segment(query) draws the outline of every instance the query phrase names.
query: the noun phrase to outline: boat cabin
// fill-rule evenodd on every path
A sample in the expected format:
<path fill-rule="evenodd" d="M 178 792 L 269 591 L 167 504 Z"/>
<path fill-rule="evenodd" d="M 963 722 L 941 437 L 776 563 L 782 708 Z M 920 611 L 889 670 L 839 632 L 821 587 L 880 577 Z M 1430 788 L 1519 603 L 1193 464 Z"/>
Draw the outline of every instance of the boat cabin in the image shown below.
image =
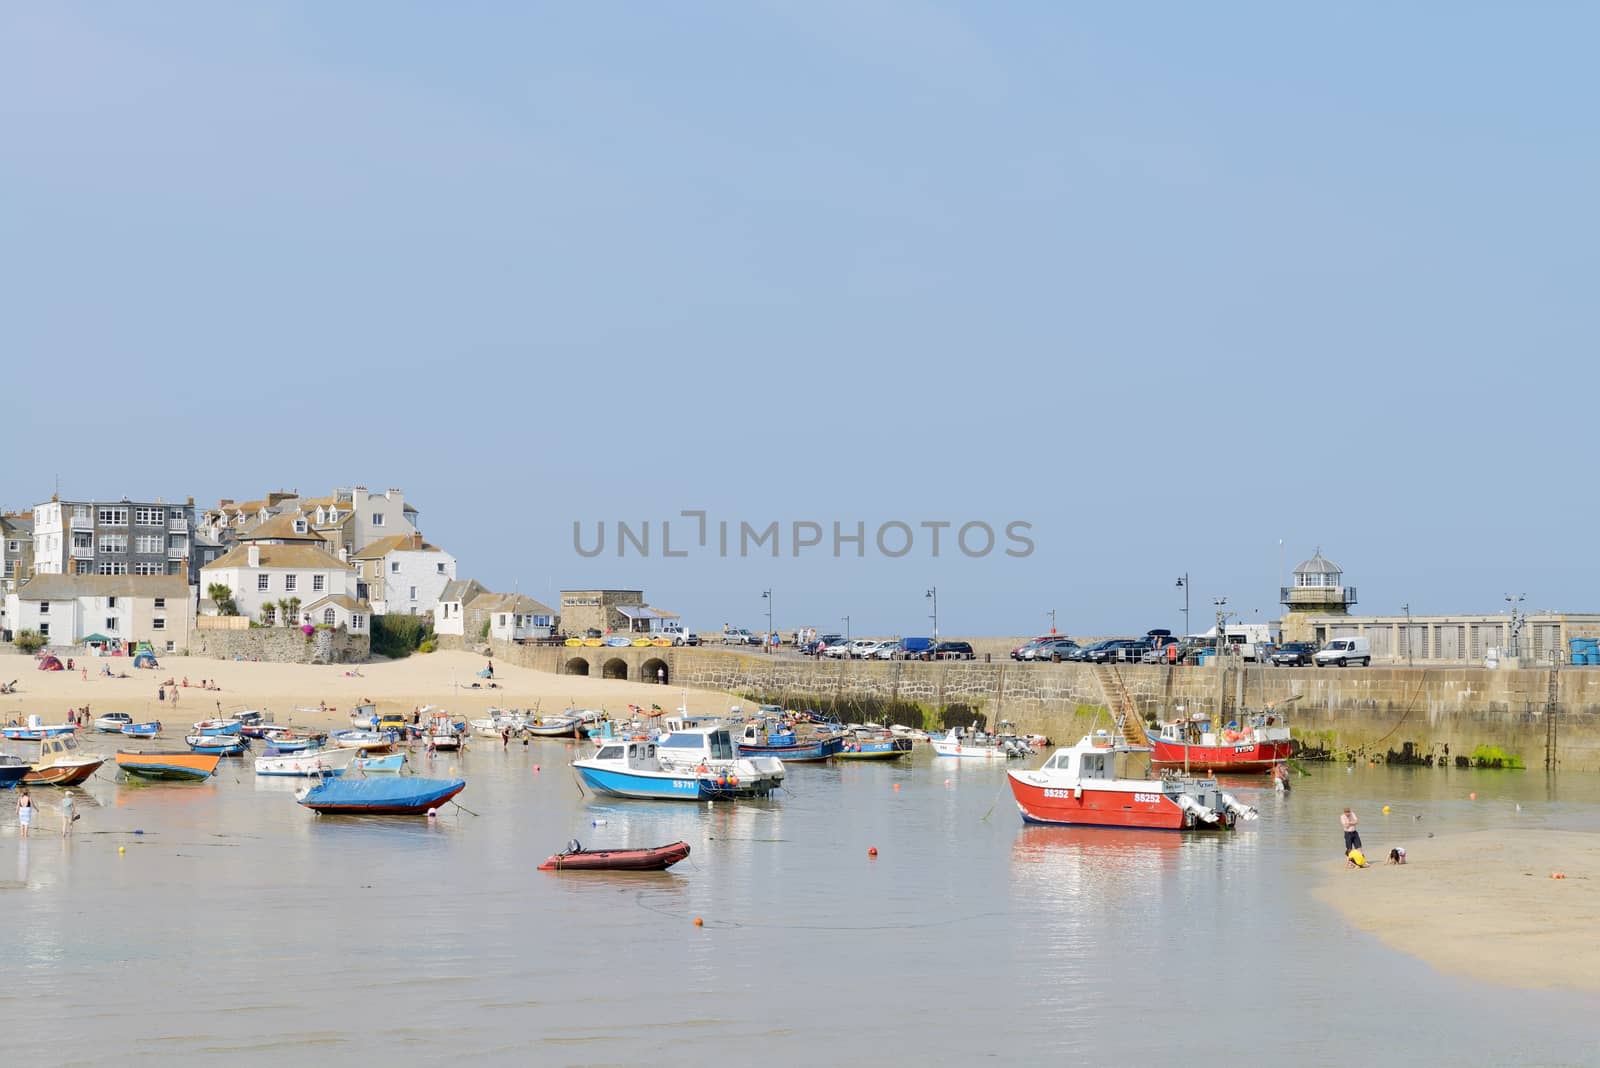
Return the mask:
<path fill-rule="evenodd" d="M 652 741 L 616 741 L 609 741 L 602 745 L 592 759 L 598 761 L 603 760 L 615 762 L 635 771 L 656 771 L 660 769 L 656 743 Z"/>
<path fill-rule="evenodd" d="M 679 764 L 696 763 L 704 761 L 733 761 L 736 757 L 735 748 L 728 729 L 723 726 L 680 729 L 666 734 L 659 740 L 658 747 L 659 756 L 663 763 Z"/>
<path fill-rule="evenodd" d="M 1086 736 L 1073 746 L 1058 749 L 1042 766 L 1042 770 L 1052 770 L 1075 778 L 1080 781 L 1150 778 L 1149 749 L 1115 745 L 1113 737 L 1106 730 L 1099 730 L 1095 734 Z"/>
<path fill-rule="evenodd" d="M 1162 741 L 1199 746 L 1229 745 L 1238 742 L 1255 742 L 1288 741 L 1290 737 L 1289 729 L 1282 715 L 1274 712 L 1257 712 L 1243 717 L 1243 726 L 1236 720 L 1230 720 L 1218 733 L 1209 715 L 1197 713 L 1187 718 L 1176 719 L 1162 724 L 1159 735 Z"/>

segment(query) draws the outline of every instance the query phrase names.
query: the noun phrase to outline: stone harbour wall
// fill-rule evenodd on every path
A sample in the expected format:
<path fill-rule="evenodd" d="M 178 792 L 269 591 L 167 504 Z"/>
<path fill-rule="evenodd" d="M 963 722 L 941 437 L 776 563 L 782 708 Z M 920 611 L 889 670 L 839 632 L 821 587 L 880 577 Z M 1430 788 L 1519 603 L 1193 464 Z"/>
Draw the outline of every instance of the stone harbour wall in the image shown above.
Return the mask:
<path fill-rule="evenodd" d="M 309 637 L 297 628 L 259 627 L 241 630 L 190 630 L 187 649 L 191 656 L 229 660 L 234 659 L 257 660 L 269 662 L 323 664 L 366 662 L 370 657 L 370 636 L 366 634 L 351 634 L 342 627 L 335 629 L 317 629 Z"/>
<path fill-rule="evenodd" d="M 1282 707 L 1306 756 L 1434 764 L 1499 758 L 1535 770 L 1543 769 L 1551 737 L 1557 767 L 1563 770 L 1600 770 L 1600 669 L 1566 668 L 1555 674 L 1556 711 L 1553 724 L 1546 714 L 1553 673 L 1546 669 L 1421 668 L 1387 667 L 1336 669 L 1122 665 L 1115 672 L 1146 720 L 1222 710 L 1226 717 L 1271 705 Z M 1094 668 L 1085 665 L 968 661 L 832 661 L 709 649 L 601 649 L 495 644 L 490 648 L 497 661 L 553 672 L 653 681 L 663 669 L 669 685 L 721 690 L 798 706 L 826 706 L 846 718 L 892 718 L 935 727 L 981 715 L 988 723 L 1010 719 L 1024 732 L 1046 734 L 1057 742 L 1073 741 L 1093 725 L 1108 726 L 1104 711 L 1110 701 Z"/>

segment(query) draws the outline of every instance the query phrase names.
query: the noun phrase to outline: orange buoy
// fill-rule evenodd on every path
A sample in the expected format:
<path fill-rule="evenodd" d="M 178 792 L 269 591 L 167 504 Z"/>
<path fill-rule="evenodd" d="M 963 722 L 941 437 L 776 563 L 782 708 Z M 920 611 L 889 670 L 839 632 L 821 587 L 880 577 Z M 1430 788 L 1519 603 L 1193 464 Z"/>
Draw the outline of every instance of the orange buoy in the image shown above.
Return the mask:
<path fill-rule="evenodd" d="M 897 792 L 900 790 L 900 784 L 896 782 L 893 786 L 893 790 Z"/>
<path fill-rule="evenodd" d="M 1469 800 L 1476 800 L 1476 792 L 1469 792 Z"/>
<path fill-rule="evenodd" d="M 875 846 L 873 847 L 869 847 L 868 854 L 871 857 L 875 857 L 878 855 L 878 851 Z"/>
<path fill-rule="evenodd" d="M 694 925 L 698 927 L 703 927 L 704 923 L 703 919 L 697 916 L 694 921 Z"/>

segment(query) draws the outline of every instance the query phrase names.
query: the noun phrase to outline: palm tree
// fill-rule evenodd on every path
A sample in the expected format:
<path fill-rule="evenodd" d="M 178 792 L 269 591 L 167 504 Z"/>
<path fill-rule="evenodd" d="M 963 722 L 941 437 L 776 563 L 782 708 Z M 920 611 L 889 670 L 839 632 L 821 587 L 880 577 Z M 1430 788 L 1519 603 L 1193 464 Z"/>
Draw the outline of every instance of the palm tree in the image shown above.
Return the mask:
<path fill-rule="evenodd" d="M 225 583 L 212 583 L 207 588 L 207 596 L 216 606 L 219 613 L 225 616 L 234 616 L 239 614 L 231 589 Z"/>
<path fill-rule="evenodd" d="M 294 622 L 290 614 L 288 599 L 281 599 L 276 602 L 282 626 L 291 626 Z"/>
<path fill-rule="evenodd" d="M 296 596 L 288 598 L 286 604 L 286 625 L 291 626 L 295 626 L 299 624 L 300 617 L 299 612 L 301 604 L 301 599 Z"/>

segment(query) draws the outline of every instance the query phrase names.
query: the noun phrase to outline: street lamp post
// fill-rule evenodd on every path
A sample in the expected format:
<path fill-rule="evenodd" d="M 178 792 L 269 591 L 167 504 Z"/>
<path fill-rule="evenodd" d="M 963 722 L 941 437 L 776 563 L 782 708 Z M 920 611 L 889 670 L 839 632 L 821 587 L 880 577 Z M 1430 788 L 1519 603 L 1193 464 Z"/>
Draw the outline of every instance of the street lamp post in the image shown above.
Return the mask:
<path fill-rule="evenodd" d="M 1177 579 L 1176 586 L 1184 589 L 1185 603 L 1184 601 L 1184 638 L 1190 637 L 1190 624 L 1189 577 L 1186 573 Z"/>
<path fill-rule="evenodd" d="M 1407 650 L 1408 667 L 1414 666 L 1413 653 L 1413 634 L 1411 624 L 1411 614 L 1409 602 L 1401 606 L 1406 616 L 1407 622 L 1406 627 L 1405 638 Z"/>
<path fill-rule="evenodd" d="M 1050 628 L 1050 632 L 1053 636 L 1056 632 L 1056 609 L 1052 609 L 1045 613 L 1049 616 L 1051 625 Z"/>
<path fill-rule="evenodd" d="M 1519 610 L 1519 605 L 1525 598 L 1525 594 L 1512 595 L 1508 594 L 1504 597 L 1510 606 L 1511 617 L 1509 628 L 1509 656 L 1514 658 L 1520 656 L 1520 633 L 1524 619 Z"/>
<path fill-rule="evenodd" d="M 846 615 L 842 617 L 842 621 L 846 629 L 846 647 L 848 648 L 850 641 L 850 615 Z"/>
<path fill-rule="evenodd" d="M 939 640 L 938 619 L 937 590 L 936 586 L 928 589 L 925 595 L 932 603 L 933 642 L 936 646 Z"/>
<path fill-rule="evenodd" d="M 762 597 L 767 603 L 768 626 L 766 642 L 767 650 L 769 654 L 774 647 L 773 616 L 773 601 L 772 592 L 770 588 L 763 591 Z"/>

